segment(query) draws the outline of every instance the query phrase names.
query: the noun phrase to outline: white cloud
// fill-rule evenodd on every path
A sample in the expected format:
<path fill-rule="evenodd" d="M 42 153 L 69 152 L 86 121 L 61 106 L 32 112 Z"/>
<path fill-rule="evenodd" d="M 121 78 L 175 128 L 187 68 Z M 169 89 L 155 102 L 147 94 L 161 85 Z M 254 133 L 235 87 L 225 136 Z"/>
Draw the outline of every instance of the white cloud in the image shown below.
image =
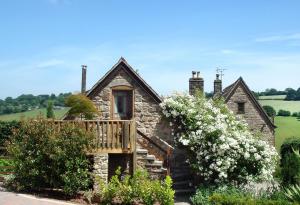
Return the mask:
<path fill-rule="evenodd" d="M 255 39 L 256 42 L 272 42 L 285 41 L 300 40 L 300 33 L 295 33 L 293 34 L 281 35 L 277 35 L 269 36 L 258 38 Z"/>

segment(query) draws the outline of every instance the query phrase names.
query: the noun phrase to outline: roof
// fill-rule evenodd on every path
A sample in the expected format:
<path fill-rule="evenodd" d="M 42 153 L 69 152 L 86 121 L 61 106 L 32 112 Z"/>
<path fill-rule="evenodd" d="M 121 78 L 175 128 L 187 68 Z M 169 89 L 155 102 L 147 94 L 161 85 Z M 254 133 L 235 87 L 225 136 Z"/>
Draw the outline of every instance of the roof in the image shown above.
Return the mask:
<path fill-rule="evenodd" d="M 130 76 L 134 79 L 136 83 L 140 85 L 156 102 L 161 103 L 162 101 L 160 97 L 142 78 L 127 62 L 122 56 L 117 63 L 97 82 L 87 93 L 87 96 L 90 97 L 94 94 L 97 88 L 101 88 L 100 89 L 105 86 L 104 84 L 106 79 L 110 77 L 109 76 L 113 75 L 117 70 L 122 69 Z"/>
<path fill-rule="evenodd" d="M 263 108 L 255 97 L 252 92 L 249 88 L 241 76 L 237 81 L 227 87 L 223 90 L 223 94 L 222 94 L 224 98 L 226 103 L 229 101 L 231 97 L 235 92 L 238 87 L 241 86 L 249 97 L 250 99 L 253 103 L 259 113 L 269 127 L 273 129 L 276 128 L 276 127 L 267 114 Z"/>

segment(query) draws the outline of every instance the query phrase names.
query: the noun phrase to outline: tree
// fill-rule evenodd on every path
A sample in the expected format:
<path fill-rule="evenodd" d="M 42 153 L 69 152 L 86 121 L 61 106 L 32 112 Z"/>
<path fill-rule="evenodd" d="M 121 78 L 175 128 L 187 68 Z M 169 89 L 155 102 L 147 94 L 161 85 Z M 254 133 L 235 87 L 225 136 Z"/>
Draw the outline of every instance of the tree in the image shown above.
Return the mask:
<path fill-rule="evenodd" d="M 262 107 L 265 109 L 263 110 L 265 110 L 269 117 L 273 117 L 276 116 L 276 112 L 274 108 L 272 106 L 266 105 Z"/>
<path fill-rule="evenodd" d="M 94 104 L 89 98 L 82 94 L 75 94 L 77 95 L 72 95 L 66 98 L 65 104 L 69 107 L 70 107 L 70 109 L 68 113 L 70 116 L 79 117 L 87 119 L 93 119 L 93 118 L 95 114 L 98 115 L 99 113 L 98 109 L 96 108 Z"/>
<path fill-rule="evenodd" d="M 53 102 L 52 101 L 48 101 L 47 110 L 47 118 L 55 118 L 54 112 L 53 109 Z"/>
<path fill-rule="evenodd" d="M 280 116 L 290 116 L 291 114 L 291 112 L 289 111 L 283 110 L 279 110 L 277 115 Z"/>

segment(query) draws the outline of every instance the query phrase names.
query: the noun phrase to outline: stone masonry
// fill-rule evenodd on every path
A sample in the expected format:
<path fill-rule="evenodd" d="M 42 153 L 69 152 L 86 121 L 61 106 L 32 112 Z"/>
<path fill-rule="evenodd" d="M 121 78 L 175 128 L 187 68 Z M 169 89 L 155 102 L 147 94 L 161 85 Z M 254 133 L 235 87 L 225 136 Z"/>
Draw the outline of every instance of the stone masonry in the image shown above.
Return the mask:
<path fill-rule="evenodd" d="M 112 93 L 114 88 L 119 86 L 131 88 L 133 92 L 133 120 L 135 120 L 137 130 L 149 138 L 157 139 L 158 138 L 172 145 L 174 143 L 171 137 L 171 130 L 169 124 L 162 116 L 161 109 L 159 105 L 160 101 L 149 94 L 146 90 L 128 71 L 124 64 L 119 64 L 102 82 L 101 86 L 96 87 L 93 93 L 93 95 L 89 96 L 101 113 L 99 120 L 105 120 L 112 119 L 111 112 L 112 114 Z M 148 150 L 150 155 L 151 154 L 158 156 L 160 155 L 158 148 L 154 146 L 141 135 L 137 134 L 137 148 L 143 148 Z M 111 176 L 116 171 L 112 169 L 114 163 L 112 158 L 110 156 L 110 163 L 108 166 L 108 174 L 101 168 L 106 168 L 108 165 L 95 165 L 98 174 L 103 177 Z M 149 163 L 143 168 L 148 169 L 150 165 L 152 167 L 163 166 L 160 164 Z M 103 157 L 99 158 L 93 163 L 97 164 L 102 163 Z M 120 155 L 119 160 L 123 159 Z M 104 164 L 107 164 L 106 158 Z"/>
<path fill-rule="evenodd" d="M 274 134 L 273 132 L 260 115 L 260 114 L 251 100 L 245 91 L 240 85 L 228 101 L 227 104 L 229 109 L 239 116 L 243 117 L 246 121 L 253 132 L 261 132 L 263 135 L 265 140 L 267 140 L 270 144 L 274 145 L 275 144 L 274 139 Z M 238 103 L 245 103 L 245 113 L 243 114 L 239 114 L 238 111 Z"/>
<path fill-rule="evenodd" d="M 110 119 L 111 105 L 111 96 L 112 88 L 116 86 L 126 86 L 133 87 L 134 93 L 134 118 L 136 121 L 136 125 L 138 130 L 150 137 L 155 136 L 160 138 L 171 144 L 174 144 L 171 138 L 171 133 L 169 125 L 166 120 L 162 119 L 161 109 L 158 102 L 157 102 L 138 84 L 121 68 L 112 76 L 106 79 L 107 82 L 105 87 L 98 91 L 98 94 L 92 98 L 93 101 L 102 114 L 101 119 Z"/>
<path fill-rule="evenodd" d="M 108 181 L 108 154 L 106 153 L 98 153 L 100 154 L 95 154 L 94 157 L 93 162 L 94 160 L 93 167 L 93 173 L 96 180 L 97 182 L 97 178 L 98 178 L 104 181 L 103 182 L 107 183 Z M 95 190 L 99 187 L 97 187 L 97 183 L 94 184 L 94 188 Z"/>

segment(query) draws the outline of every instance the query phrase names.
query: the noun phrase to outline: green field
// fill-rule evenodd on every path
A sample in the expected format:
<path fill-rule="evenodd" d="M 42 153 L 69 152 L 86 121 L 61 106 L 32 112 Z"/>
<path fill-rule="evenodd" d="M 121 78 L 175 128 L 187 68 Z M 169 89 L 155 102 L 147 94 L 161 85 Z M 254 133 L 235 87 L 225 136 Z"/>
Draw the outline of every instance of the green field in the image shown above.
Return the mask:
<path fill-rule="evenodd" d="M 262 100 L 282 100 L 286 98 L 286 95 L 275 95 L 273 96 L 259 96 L 259 99 Z"/>
<path fill-rule="evenodd" d="M 42 109 L 38 109 L 21 113 L 10 114 L 6 115 L 0 115 L 0 120 L 4 121 L 19 120 L 22 118 L 28 119 L 30 118 L 34 118 L 38 116 L 41 116 L 46 117 L 46 109 L 44 108 Z M 54 112 L 56 119 L 61 119 L 68 110 L 68 108 L 63 108 L 65 109 L 55 110 L 54 111 Z"/>
<path fill-rule="evenodd" d="M 277 112 L 281 109 L 290 111 L 291 113 L 296 112 L 300 112 L 300 101 L 292 101 L 274 100 L 259 100 L 260 104 L 264 106 L 265 105 L 269 105 L 273 107 Z"/>
<path fill-rule="evenodd" d="M 300 137 L 300 120 L 295 117 L 284 117 L 278 116 L 276 117 L 275 118 L 275 125 L 279 128 L 276 128 L 275 135 L 275 142 L 277 150 L 279 151 L 281 145 L 284 140 L 284 139 L 295 136 Z"/>

